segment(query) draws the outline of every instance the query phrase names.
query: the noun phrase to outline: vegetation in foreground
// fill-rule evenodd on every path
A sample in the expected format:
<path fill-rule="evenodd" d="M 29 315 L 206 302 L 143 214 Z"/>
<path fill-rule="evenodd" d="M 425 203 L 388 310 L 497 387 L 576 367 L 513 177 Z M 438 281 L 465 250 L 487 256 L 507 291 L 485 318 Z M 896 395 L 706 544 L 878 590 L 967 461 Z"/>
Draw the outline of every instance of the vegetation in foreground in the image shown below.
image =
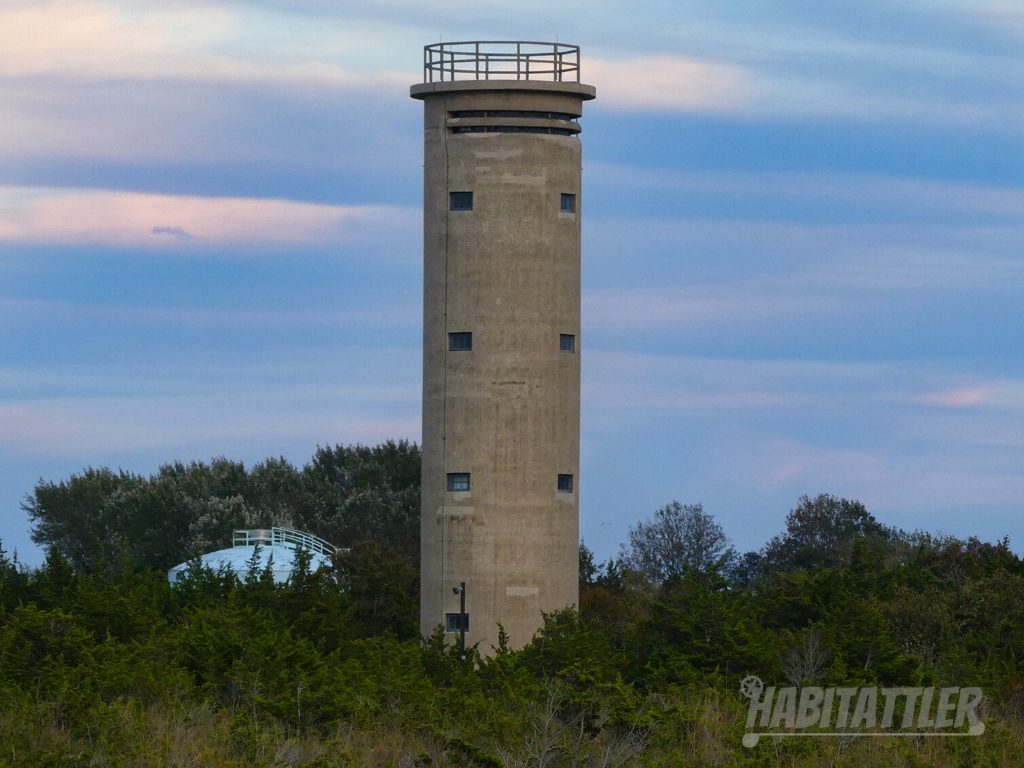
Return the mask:
<path fill-rule="evenodd" d="M 312 465 L 329 460 L 331 470 L 298 470 L 278 461 L 247 470 L 232 462 L 169 466 L 150 479 L 92 469 L 59 484 L 40 483 L 26 503 L 49 555 L 43 568 L 28 572 L 4 554 L 0 564 L 0 765 L 23 766 L 958 766 L 1020 766 L 1024 756 L 1024 564 L 1007 545 L 908 533 L 886 528 L 856 502 L 827 496 L 800 499 L 783 530 L 758 553 L 737 554 L 711 516 L 698 507 L 671 503 L 634 528 L 619 557 L 599 565 L 582 545 L 580 609 L 552 614 L 532 644 L 521 651 L 466 649 L 418 636 L 414 505 L 419 453 L 408 443 L 374 447 L 320 449 Z M 950 739 L 764 739 L 753 750 L 742 747 L 747 702 L 736 689 L 749 672 L 781 685 L 973 685 L 985 689 L 984 737 Z M 286 587 L 254 569 L 243 579 L 198 568 L 179 587 L 169 587 L 163 569 L 205 536 L 219 546 L 238 525 L 294 524 L 338 540 L 329 530 L 370 530 L 328 569 L 313 573 L 303 557 Z M 143 545 L 148 525 L 170 538 Z"/>

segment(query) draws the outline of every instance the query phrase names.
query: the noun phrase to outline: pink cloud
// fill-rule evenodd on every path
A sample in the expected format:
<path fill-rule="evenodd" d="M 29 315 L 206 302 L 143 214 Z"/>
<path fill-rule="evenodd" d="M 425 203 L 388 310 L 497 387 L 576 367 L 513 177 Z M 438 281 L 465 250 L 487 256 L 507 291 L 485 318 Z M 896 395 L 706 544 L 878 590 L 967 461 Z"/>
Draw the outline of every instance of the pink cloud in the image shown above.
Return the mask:
<path fill-rule="evenodd" d="M 214 452 L 251 441 L 279 442 L 288 439 L 303 440 L 313 445 L 343 434 L 348 441 L 373 443 L 396 435 L 418 439 L 420 426 L 418 415 L 402 416 L 411 391 L 392 392 L 393 403 L 380 403 L 378 395 L 344 391 L 345 410 L 324 407 L 338 393 L 328 390 L 301 402 L 293 402 L 290 393 L 250 394 L 239 396 L 196 395 L 170 398 L 62 398 L 0 403 L 0 447 L 18 454 L 61 458 L 73 455 L 104 457 L 130 451 L 175 448 L 188 445 L 192 450 Z"/>
<path fill-rule="evenodd" d="M 1017 503 L 1024 488 L 1024 479 L 1015 468 L 1016 457 L 994 463 L 991 455 L 966 452 L 953 441 L 919 454 L 905 454 L 882 446 L 876 451 L 824 447 L 781 438 L 754 439 L 737 471 L 756 487 L 772 492 L 789 488 L 795 493 L 814 492 L 818 489 L 863 501 L 873 513 L 883 518 L 891 512 L 914 516 L 954 505 L 976 508 L 982 505 Z M 912 526 L 911 519 L 902 524 Z"/>
<path fill-rule="evenodd" d="M 921 396 L 919 402 L 929 405 L 945 407 L 963 408 L 986 404 L 990 401 L 993 394 L 993 389 L 986 385 L 969 386 L 932 392 Z"/>
<path fill-rule="evenodd" d="M 403 223 L 408 217 L 403 209 L 369 206 L 341 206 L 269 199 L 181 196 L 95 190 L 12 187 L 0 187 L 0 241 L 126 245 L 156 247 L 179 247 L 223 243 L 300 243 L 332 241 L 375 225 Z"/>
<path fill-rule="evenodd" d="M 199 80 L 286 82 L 303 85 L 359 86 L 385 82 L 403 90 L 408 84 L 408 74 L 389 71 L 361 73 L 330 60 L 346 50 L 338 35 L 311 40 L 315 27 L 303 29 L 295 17 L 287 23 L 298 24 L 305 46 L 289 46 L 288 37 L 275 41 L 272 51 L 263 47 L 247 50 L 245 31 L 273 21 L 253 10 L 239 7 L 191 4 L 176 8 L 170 3 L 130 8 L 114 0 L 79 0 L 60 2 L 45 1 L 0 8 L 0 76 L 16 77 L 61 74 L 76 78 L 183 78 Z M 324 44 L 325 39 L 333 40 L 341 51 Z"/>
<path fill-rule="evenodd" d="M 646 109 L 662 111 L 733 111 L 741 109 L 750 103 L 755 89 L 751 75 L 739 66 L 668 54 L 661 54 L 641 58 L 613 60 L 587 57 L 582 74 L 585 82 L 597 84 L 601 104 L 624 109 Z"/>
<path fill-rule="evenodd" d="M 114 304 L 42 299 L 16 299 L 0 296 L 0 326 L 7 317 L 57 319 L 63 322 L 76 322 L 84 319 L 124 323 L 135 325 L 172 323 L 177 326 L 207 327 L 212 326 L 224 327 L 235 326 L 251 329 L 257 327 L 292 327 L 301 328 L 351 326 L 362 325 L 379 329 L 384 328 L 416 326 L 421 320 L 420 307 L 403 304 L 392 307 L 339 306 L 333 311 L 318 309 L 232 309 L 183 307 L 170 305 L 158 306 L 142 304 Z M 4 379 L 5 371 L 0 367 L 0 384 Z"/>
<path fill-rule="evenodd" d="M 819 313 L 841 313 L 850 309 L 849 303 L 832 297 L 804 298 L 797 302 L 779 286 L 751 280 L 728 285 L 673 287 L 604 289 L 587 291 L 583 298 L 584 317 L 591 328 L 616 328 L 653 329 L 657 328 L 738 326 L 791 316 L 801 316 L 813 311 Z"/>
<path fill-rule="evenodd" d="M 111 4 L 92 0 L 81 0 L 77 2 L 43 2 L 13 6 L 0 10 L 0 49 L 5 53 L 0 59 L 0 75 L 21 76 L 61 72 L 82 76 L 130 74 L 135 77 L 144 76 L 164 68 L 187 49 L 193 50 L 216 37 L 227 28 L 228 19 L 223 11 L 196 8 L 162 13 L 159 24 L 147 23 L 146 14 L 118 13 Z"/>

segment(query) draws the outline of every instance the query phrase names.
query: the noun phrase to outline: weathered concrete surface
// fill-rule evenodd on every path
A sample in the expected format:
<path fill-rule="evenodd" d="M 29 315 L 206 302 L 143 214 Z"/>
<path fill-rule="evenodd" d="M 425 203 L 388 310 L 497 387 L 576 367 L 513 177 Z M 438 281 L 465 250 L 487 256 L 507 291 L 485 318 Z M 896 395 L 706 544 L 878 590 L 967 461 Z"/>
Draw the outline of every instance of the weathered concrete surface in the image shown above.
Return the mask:
<path fill-rule="evenodd" d="M 536 112 L 578 116 L 594 89 L 576 84 L 520 82 L 483 84 L 473 81 L 414 86 L 412 95 L 425 101 L 424 220 L 424 330 L 421 629 L 427 635 L 460 607 L 452 588 L 465 581 L 470 628 L 466 639 L 487 654 L 496 643 L 500 621 L 515 648 L 526 644 L 542 624 L 542 613 L 578 603 L 578 523 L 580 376 L 580 284 L 581 148 L 576 135 L 503 132 L 455 133 L 451 129 L 462 126 L 519 127 L 578 130 L 578 124 L 561 117 L 538 117 Z M 449 191 L 473 191 L 473 211 L 449 211 Z M 446 475 L 455 472 L 471 472 L 470 492 L 448 493 Z M 472 352 L 448 351 L 448 333 L 472 331 Z M 456 115 L 452 112 L 532 112 L 522 123 L 514 116 Z M 576 335 L 576 353 L 560 352 L 560 334 Z M 562 193 L 576 194 L 576 213 L 560 212 Z M 574 491 L 557 491 L 558 474 L 574 475 Z"/>

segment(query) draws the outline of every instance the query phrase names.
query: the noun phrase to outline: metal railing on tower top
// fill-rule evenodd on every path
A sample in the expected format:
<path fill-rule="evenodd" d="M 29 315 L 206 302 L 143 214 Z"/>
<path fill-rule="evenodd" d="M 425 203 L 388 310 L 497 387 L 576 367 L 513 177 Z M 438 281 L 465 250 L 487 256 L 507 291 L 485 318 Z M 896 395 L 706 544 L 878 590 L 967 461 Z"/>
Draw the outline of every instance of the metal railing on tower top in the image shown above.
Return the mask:
<path fill-rule="evenodd" d="M 468 41 L 432 44 L 424 47 L 424 82 L 441 82 L 461 80 L 544 80 L 558 82 L 580 82 L 580 50 L 578 46 L 559 43 L 527 41 Z"/>
<path fill-rule="evenodd" d="M 338 550 L 335 546 L 323 539 L 308 533 L 278 526 L 270 529 L 260 529 L 238 530 L 233 531 L 233 547 L 258 545 L 283 546 L 290 549 L 296 549 L 300 547 L 314 554 L 329 555 L 335 554 Z"/>

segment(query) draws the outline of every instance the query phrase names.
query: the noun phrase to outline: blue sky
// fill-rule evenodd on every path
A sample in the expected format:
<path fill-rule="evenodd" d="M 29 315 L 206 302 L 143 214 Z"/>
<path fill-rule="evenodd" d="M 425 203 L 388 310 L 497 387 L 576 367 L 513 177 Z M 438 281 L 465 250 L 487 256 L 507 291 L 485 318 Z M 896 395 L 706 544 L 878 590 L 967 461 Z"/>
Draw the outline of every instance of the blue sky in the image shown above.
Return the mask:
<path fill-rule="evenodd" d="M 421 76 L 422 46 L 440 39 L 566 40 L 582 46 L 584 80 L 599 89 L 584 118 L 583 435 L 580 486 L 582 535 L 601 557 L 614 555 L 629 526 L 672 499 L 705 505 L 741 549 L 757 548 L 776 532 L 800 495 L 827 492 L 859 499 L 889 525 L 1024 542 L 1024 73 L 1024 5 L 1006 0 L 716 2 L 542 3 L 453 2 L 270 0 L 231 3 L 196 0 L 6 0 L 0 7 L 0 538 L 26 562 L 39 562 L 20 504 L 39 478 L 58 480 L 84 467 L 106 465 L 149 474 L 165 461 L 229 456 L 250 464 L 272 455 L 303 463 L 318 445 L 420 437 L 421 105 L 407 96 Z"/>

